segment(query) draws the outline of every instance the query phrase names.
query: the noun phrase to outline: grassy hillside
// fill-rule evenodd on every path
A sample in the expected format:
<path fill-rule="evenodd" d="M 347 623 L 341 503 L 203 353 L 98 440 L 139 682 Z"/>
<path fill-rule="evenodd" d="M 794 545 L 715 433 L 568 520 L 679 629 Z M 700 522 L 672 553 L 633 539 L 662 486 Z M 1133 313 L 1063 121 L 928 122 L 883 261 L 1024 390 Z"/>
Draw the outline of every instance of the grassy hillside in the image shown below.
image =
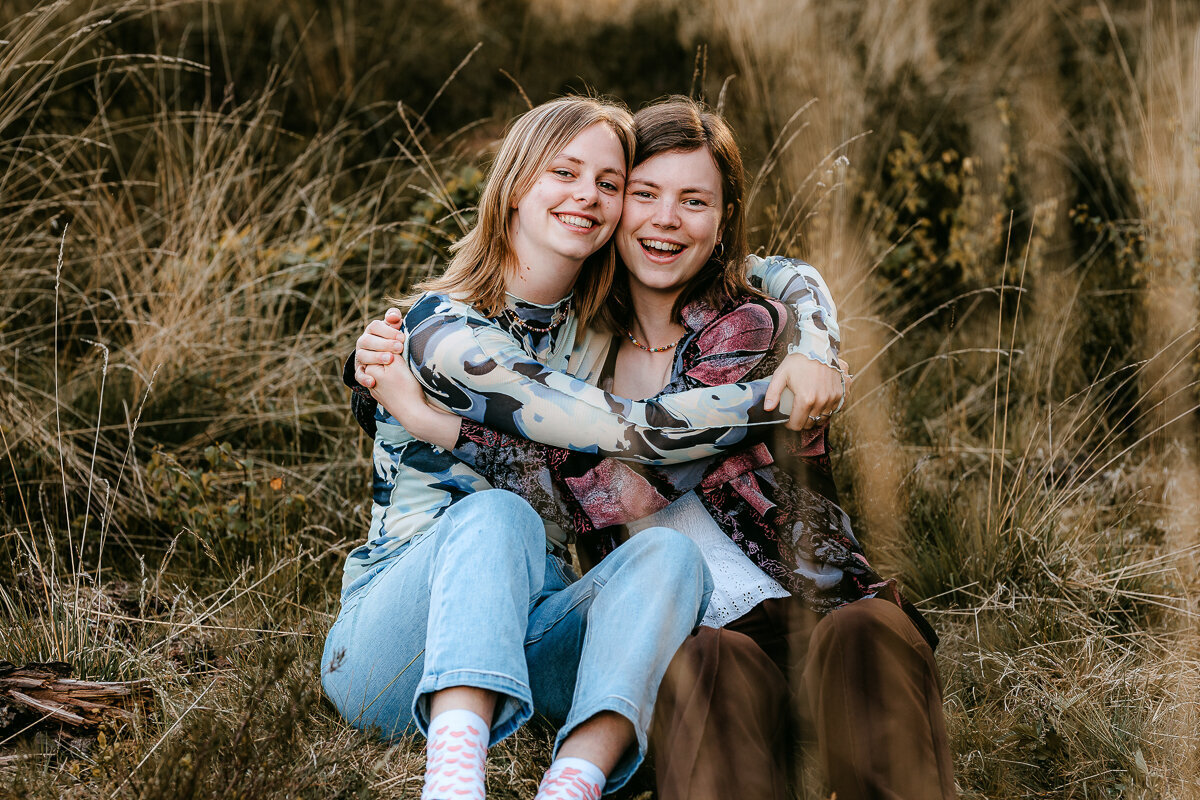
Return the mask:
<path fill-rule="evenodd" d="M 1192 3 L 879 0 L 800 2 L 476 0 L 16 2 L 0 10 L 0 661 L 69 661 L 81 678 L 151 681 L 154 707 L 134 722 L 84 737 L 55 737 L 52 727 L 0 717 L 0 797 L 416 797 L 420 786 L 420 746 L 384 747 L 346 729 L 320 695 L 316 661 L 336 607 L 341 559 L 362 536 L 368 511 L 368 442 L 351 421 L 338 369 L 359 331 L 390 295 L 437 267 L 469 218 L 489 150 L 513 113 L 571 89 L 613 93 L 635 106 L 669 92 L 694 93 L 722 106 L 735 125 L 755 177 L 749 209 L 753 247 L 807 257 L 834 285 L 855 383 L 836 432 L 838 478 L 870 556 L 903 582 L 943 635 L 939 655 L 960 792 L 965 797 L 1200 797 L 1200 649 L 1195 624 L 1200 515 L 1200 356 L 1200 14 Z M 497 749 L 488 788 L 495 798 L 532 796 L 548 749 L 549 730 L 535 726 Z"/>

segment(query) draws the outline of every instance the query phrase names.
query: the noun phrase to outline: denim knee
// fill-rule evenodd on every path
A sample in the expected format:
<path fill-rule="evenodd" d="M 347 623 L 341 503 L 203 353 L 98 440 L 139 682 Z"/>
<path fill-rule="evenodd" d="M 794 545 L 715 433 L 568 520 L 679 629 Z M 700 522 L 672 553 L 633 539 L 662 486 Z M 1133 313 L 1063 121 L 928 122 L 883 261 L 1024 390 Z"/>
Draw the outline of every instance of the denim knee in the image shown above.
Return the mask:
<path fill-rule="evenodd" d="M 673 529 L 664 527 L 648 528 L 633 537 L 622 546 L 633 549 L 632 555 L 654 565 L 661 577 L 661 581 L 675 583 L 682 586 L 699 585 L 703 587 L 702 591 L 711 592 L 711 580 L 701 551 L 692 539 Z"/>
<path fill-rule="evenodd" d="M 656 527 L 641 531 L 621 546 L 631 549 L 630 558 L 639 564 L 644 565 L 654 573 L 655 584 L 660 587 L 668 587 L 681 604 L 693 593 L 699 610 L 695 625 L 699 625 L 707 608 L 713 589 L 711 574 L 699 548 L 692 539 L 674 529 L 663 527 Z"/>
<path fill-rule="evenodd" d="M 524 551 L 542 558 L 545 552 L 545 528 L 539 515 L 522 497 L 506 490 L 491 489 L 470 494 L 453 504 L 446 513 L 447 534 L 459 537 L 470 537 L 477 546 L 485 548 L 495 547 L 507 552 Z"/>

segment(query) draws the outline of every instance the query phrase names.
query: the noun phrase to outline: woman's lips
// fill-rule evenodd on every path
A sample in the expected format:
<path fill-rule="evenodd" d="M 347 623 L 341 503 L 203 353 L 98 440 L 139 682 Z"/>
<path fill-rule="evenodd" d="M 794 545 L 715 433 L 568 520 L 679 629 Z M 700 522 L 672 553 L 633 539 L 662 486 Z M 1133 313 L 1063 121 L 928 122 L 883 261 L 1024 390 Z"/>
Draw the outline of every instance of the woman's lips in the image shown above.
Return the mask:
<path fill-rule="evenodd" d="M 595 219 L 582 215 L 562 213 L 556 213 L 555 217 L 567 227 L 580 230 L 589 230 L 594 227 L 597 223 Z"/>
<path fill-rule="evenodd" d="M 656 239 L 643 238 L 638 240 L 639 245 L 644 253 L 653 260 L 665 262 L 673 260 L 686 250 L 687 246 L 680 243 Z"/>

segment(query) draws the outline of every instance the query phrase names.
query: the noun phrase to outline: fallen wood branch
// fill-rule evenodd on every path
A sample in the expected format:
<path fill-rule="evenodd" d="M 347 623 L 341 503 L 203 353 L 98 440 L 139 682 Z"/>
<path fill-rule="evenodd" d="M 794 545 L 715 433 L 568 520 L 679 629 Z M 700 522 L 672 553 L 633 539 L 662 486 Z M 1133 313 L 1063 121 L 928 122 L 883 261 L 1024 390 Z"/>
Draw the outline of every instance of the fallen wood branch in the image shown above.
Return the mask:
<path fill-rule="evenodd" d="M 0 733 L 24 723 L 31 717 L 77 728 L 94 728 L 106 722 L 129 721 L 150 697 L 151 691 L 148 681 L 114 682 L 87 681 L 68 678 L 73 668 L 64 662 L 31 663 L 19 668 L 9 662 L 0 661 Z"/>
<path fill-rule="evenodd" d="M 36 759 L 43 759 L 47 757 L 47 754 L 31 753 L 23 753 L 19 754 L 14 754 L 0 755 L 0 767 L 10 764 Z"/>

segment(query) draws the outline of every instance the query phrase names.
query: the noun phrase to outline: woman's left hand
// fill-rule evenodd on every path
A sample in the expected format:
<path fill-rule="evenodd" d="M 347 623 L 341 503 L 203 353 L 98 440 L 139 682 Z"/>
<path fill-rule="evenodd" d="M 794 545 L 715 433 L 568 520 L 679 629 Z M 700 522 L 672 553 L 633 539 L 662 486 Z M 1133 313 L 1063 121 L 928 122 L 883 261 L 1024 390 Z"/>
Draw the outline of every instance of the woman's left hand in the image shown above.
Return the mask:
<path fill-rule="evenodd" d="M 794 398 L 786 427 L 792 430 L 804 430 L 828 423 L 830 416 L 839 409 L 844 397 L 844 387 L 843 374 L 836 369 L 797 353 L 793 353 L 784 358 L 772 376 L 766 395 L 764 407 L 769 411 L 774 410 L 779 404 L 784 388 L 792 391 Z M 846 370 L 845 361 L 839 363 Z"/>

